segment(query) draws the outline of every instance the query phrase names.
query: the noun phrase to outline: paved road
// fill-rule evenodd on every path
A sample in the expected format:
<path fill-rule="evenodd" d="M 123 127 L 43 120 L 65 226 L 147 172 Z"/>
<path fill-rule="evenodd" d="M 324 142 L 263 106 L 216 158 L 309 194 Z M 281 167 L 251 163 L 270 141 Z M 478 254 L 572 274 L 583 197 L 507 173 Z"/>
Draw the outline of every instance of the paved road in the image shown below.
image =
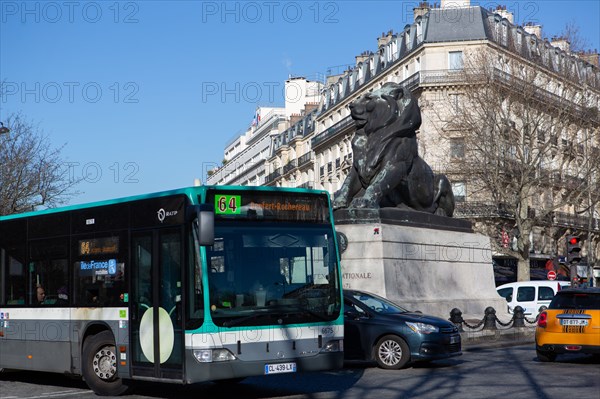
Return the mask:
<path fill-rule="evenodd" d="M 150 384 L 146 383 L 138 387 L 134 395 L 127 396 L 126 399 L 159 398 L 203 398 L 207 399 L 236 398 L 265 399 L 269 398 L 354 399 L 374 398 L 381 399 L 415 398 L 506 399 L 530 398 L 551 399 L 600 399 L 600 365 L 598 360 L 587 356 L 575 355 L 559 358 L 555 363 L 541 363 L 536 360 L 535 352 L 531 345 L 513 347 L 467 351 L 461 357 L 416 366 L 398 371 L 385 371 L 365 363 L 352 363 L 342 370 L 332 372 L 250 378 L 239 384 L 201 384 L 193 386 L 181 386 Z M 0 399 L 65 398 L 94 398 L 94 394 L 80 381 L 71 380 L 64 376 L 45 373 L 15 372 L 0 375 Z"/>

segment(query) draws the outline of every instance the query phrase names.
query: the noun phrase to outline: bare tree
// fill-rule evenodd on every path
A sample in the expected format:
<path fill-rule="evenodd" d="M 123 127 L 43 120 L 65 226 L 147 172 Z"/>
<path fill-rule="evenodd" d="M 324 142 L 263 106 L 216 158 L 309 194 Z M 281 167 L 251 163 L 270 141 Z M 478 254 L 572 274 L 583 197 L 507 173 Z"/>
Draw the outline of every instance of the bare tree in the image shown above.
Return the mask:
<path fill-rule="evenodd" d="M 447 130 L 459 131 L 464 147 L 464 157 L 459 160 L 458 170 L 469 171 L 462 176 L 468 183 L 470 197 L 495 204 L 498 216 L 515 222 L 511 229 L 515 232 L 516 246 L 498 249 L 515 257 L 518 262 L 518 280 L 530 280 L 530 263 L 531 237 L 535 228 L 554 225 L 555 211 L 585 214 L 600 201 L 600 135 L 599 131 L 600 121 L 597 105 L 592 108 L 589 94 L 569 76 L 551 75 L 535 64 L 522 62 L 482 51 L 467 58 L 460 80 L 464 83 L 457 91 L 461 96 L 460 106 L 451 107 L 440 117 Z M 498 227 L 492 223 L 479 228 L 489 235 Z"/>
<path fill-rule="evenodd" d="M 560 34 L 560 37 L 568 41 L 570 45 L 570 50 L 573 52 L 581 52 L 589 49 L 589 43 L 587 39 L 583 37 L 580 31 L 579 25 L 574 21 L 568 22 Z"/>
<path fill-rule="evenodd" d="M 52 148 L 46 135 L 30 122 L 26 121 L 20 114 L 10 116 L 4 123 L 11 131 L 7 134 L 0 135 L 0 216 L 34 210 L 40 207 L 53 207 L 61 204 L 76 193 L 73 189 L 77 181 L 69 179 L 68 171 L 61 157 L 61 148 Z"/>

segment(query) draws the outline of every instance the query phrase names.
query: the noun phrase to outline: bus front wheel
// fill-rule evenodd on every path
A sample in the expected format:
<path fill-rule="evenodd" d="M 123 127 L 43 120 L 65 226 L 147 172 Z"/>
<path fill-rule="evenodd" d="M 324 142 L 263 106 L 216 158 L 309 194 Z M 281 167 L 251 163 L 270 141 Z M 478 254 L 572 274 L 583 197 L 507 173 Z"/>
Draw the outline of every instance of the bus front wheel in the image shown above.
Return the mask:
<path fill-rule="evenodd" d="M 128 387 L 121 378 L 117 378 L 117 355 L 116 348 L 112 334 L 108 331 L 103 331 L 95 335 L 88 337 L 85 341 L 83 346 L 82 365 L 82 374 L 88 386 L 97 394 L 103 396 L 116 396 L 125 393 L 128 389 Z"/>

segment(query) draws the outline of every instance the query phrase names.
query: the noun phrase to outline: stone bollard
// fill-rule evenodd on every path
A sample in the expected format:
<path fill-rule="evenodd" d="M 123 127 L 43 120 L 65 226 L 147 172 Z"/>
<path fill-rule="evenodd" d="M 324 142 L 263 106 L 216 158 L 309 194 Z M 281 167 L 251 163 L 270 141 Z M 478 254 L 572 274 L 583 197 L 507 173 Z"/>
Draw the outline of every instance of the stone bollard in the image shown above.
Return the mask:
<path fill-rule="evenodd" d="M 513 311 L 513 321 L 514 319 L 513 327 L 517 328 L 521 327 L 525 327 L 525 325 L 524 320 L 525 322 L 524 309 L 520 306 L 516 306 Z"/>
<path fill-rule="evenodd" d="M 453 308 L 450 313 L 450 316 L 449 321 L 450 321 L 457 327 L 459 332 L 464 332 L 462 325 L 464 321 L 462 317 L 462 312 L 457 308 Z"/>
<path fill-rule="evenodd" d="M 494 308 L 492 307 L 487 307 L 485 310 L 484 323 L 483 330 L 497 330 L 496 321 L 496 312 Z"/>

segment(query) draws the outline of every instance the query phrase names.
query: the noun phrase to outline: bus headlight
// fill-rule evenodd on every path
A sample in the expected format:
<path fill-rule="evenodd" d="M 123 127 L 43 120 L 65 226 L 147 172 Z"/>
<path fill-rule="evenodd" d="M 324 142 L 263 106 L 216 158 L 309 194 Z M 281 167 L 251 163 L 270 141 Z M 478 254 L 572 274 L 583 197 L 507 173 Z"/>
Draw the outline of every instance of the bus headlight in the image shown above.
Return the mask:
<path fill-rule="evenodd" d="M 321 352 L 338 352 L 343 351 L 343 340 L 333 340 L 326 343 L 321 350 Z"/>
<path fill-rule="evenodd" d="M 223 348 L 224 349 L 203 349 L 193 350 L 193 354 L 197 361 L 201 363 L 219 362 L 235 360 L 235 356 L 228 350 Z"/>

